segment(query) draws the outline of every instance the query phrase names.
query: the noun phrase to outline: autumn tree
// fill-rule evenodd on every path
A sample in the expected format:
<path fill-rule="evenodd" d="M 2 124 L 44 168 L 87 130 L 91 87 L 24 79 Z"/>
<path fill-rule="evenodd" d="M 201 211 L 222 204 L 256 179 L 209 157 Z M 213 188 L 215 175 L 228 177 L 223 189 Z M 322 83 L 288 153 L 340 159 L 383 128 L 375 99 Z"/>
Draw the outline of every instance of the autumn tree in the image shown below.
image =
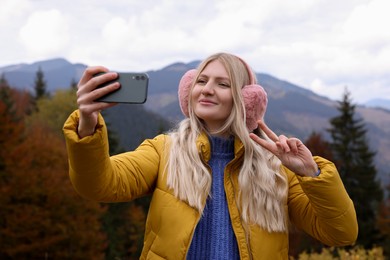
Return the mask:
<path fill-rule="evenodd" d="M 21 123 L 21 119 L 18 113 L 17 106 L 14 101 L 15 97 L 18 93 L 14 93 L 13 88 L 12 90 L 3 76 L 2 75 L 0 82 L 0 148 L 0 176 L 6 177 L 3 171 L 5 168 L 5 160 L 9 151 L 6 147 L 12 149 L 14 145 L 16 145 L 21 134 L 23 130 L 23 127 Z"/>
<path fill-rule="evenodd" d="M 312 132 L 311 134 L 305 142 L 305 144 L 314 156 L 320 156 L 330 161 L 333 161 L 333 155 L 331 147 L 329 141 L 325 140 L 322 134 L 317 132 Z"/>
<path fill-rule="evenodd" d="M 7 259 L 99 259 L 103 259 L 107 240 L 101 230 L 100 219 L 105 210 L 100 204 L 81 200 L 74 190 L 68 177 L 66 148 L 63 139 L 41 122 L 31 123 L 28 128 L 24 128 L 24 120 L 15 120 L 7 110 L 4 102 L 0 102 L 0 133 L 12 133 L 2 140 L 0 154 L 3 164 L 1 168 L 0 189 L 0 259 Z M 26 100 L 19 95 L 7 95 L 15 98 L 9 99 L 11 107 L 20 107 L 20 101 Z M 12 122 L 7 125 L 3 122 Z"/>
<path fill-rule="evenodd" d="M 332 140 L 331 145 L 336 164 L 347 191 L 354 203 L 356 209 L 359 227 L 358 243 L 366 247 L 370 247 L 378 241 L 379 230 L 377 228 L 375 223 L 378 206 L 382 199 L 383 193 L 380 185 L 376 177 L 377 171 L 373 161 L 375 153 L 370 150 L 366 137 L 366 130 L 362 119 L 357 119 L 355 113 L 355 106 L 351 103 L 350 94 L 347 89 L 337 108 L 340 114 L 330 120 L 331 127 L 329 131 Z"/>
<path fill-rule="evenodd" d="M 65 121 L 70 114 L 77 108 L 76 97 L 76 91 L 73 89 L 64 89 L 62 90 L 57 90 L 51 98 L 43 98 L 36 101 L 36 111 L 29 116 L 27 121 L 28 125 L 34 122 L 40 121 L 41 123 L 45 123 L 49 128 L 57 133 L 62 136 L 62 128 Z"/>
<path fill-rule="evenodd" d="M 387 190 L 386 195 L 387 193 L 387 198 L 381 203 L 378 216 L 378 220 L 377 221 L 380 232 L 382 236 L 383 241 L 380 243 L 382 246 L 386 255 L 390 255 L 390 184 L 388 184 L 386 188 Z"/>
<path fill-rule="evenodd" d="M 112 203 L 108 205 L 108 209 L 102 218 L 103 224 L 103 230 L 106 234 L 108 243 L 105 254 L 106 259 L 139 259 L 143 244 L 144 226 L 145 225 L 146 213 L 145 209 L 135 201 L 130 202 Z"/>

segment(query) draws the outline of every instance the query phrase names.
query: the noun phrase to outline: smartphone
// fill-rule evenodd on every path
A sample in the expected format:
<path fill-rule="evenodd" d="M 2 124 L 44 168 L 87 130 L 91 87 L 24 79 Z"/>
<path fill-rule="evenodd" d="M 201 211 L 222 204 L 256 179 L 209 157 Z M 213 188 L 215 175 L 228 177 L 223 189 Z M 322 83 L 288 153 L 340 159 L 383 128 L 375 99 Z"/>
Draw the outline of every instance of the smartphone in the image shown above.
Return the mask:
<path fill-rule="evenodd" d="M 145 103 L 147 99 L 147 95 L 149 79 L 148 75 L 145 73 L 130 73 L 118 72 L 118 77 L 114 80 L 110 81 L 98 86 L 98 88 L 106 86 L 114 82 L 119 82 L 121 86 L 120 88 L 96 100 L 96 101 L 112 103 L 118 103 L 141 104 Z M 105 73 L 99 73 L 94 76 L 100 75 Z"/>

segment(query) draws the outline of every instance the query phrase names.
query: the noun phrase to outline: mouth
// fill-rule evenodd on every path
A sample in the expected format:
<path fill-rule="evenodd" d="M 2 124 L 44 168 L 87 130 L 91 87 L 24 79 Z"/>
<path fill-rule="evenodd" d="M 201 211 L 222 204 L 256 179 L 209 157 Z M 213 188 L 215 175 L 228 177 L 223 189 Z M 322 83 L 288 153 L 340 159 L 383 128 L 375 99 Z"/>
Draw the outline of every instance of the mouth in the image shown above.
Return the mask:
<path fill-rule="evenodd" d="M 201 99 L 198 101 L 200 104 L 209 105 L 214 105 L 218 103 L 212 101 L 208 99 Z"/>

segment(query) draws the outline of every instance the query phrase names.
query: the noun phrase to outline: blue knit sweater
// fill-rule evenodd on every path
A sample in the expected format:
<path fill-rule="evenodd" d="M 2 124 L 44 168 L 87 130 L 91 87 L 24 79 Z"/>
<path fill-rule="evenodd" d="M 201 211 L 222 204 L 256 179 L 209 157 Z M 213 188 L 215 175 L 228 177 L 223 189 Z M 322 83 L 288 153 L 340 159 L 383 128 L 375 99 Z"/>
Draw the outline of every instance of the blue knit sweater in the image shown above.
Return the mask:
<path fill-rule="evenodd" d="M 218 137 L 210 137 L 211 147 L 211 157 L 209 162 L 212 172 L 212 179 L 211 196 L 207 200 L 203 215 L 200 220 L 195 230 L 190 248 L 187 255 L 187 260 L 211 259 L 216 260 L 239 259 L 239 254 L 237 242 L 234 234 L 228 209 L 226 197 L 224 189 L 224 171 L 225 167 L 234 157 L 234 138 L 226 139 Z"/>

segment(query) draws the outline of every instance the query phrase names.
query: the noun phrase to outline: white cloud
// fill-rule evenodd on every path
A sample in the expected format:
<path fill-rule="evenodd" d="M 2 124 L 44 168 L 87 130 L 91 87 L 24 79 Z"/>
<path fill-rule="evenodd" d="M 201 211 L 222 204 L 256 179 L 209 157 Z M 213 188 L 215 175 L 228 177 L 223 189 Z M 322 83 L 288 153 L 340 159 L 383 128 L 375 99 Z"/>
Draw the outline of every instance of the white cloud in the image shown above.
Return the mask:
<path fill-rule="evenodd" d="M 24 61 L 25 55 L 23 46 L 18 42 L 14 42 L 18 38 L 17 34 L 23 21 L 25 18 L 26 14 L 31 7 L 31 4 L 29 0 L 0 0 L 0 29 L 1 39 L 0 43 L 1 57 L 1 63 L 6 65 L 13 64 L 15 61 L 18 62 Z"/>
<path fill-rule="evenodd" d="M 26 23 L 20 30 L 19 34 L 22 44 L 24 45 L 31 55 L 50 55 L 55 54 L 66 46 L 69 40 L 69 29 L 65 18 L 59 10 L 53 9 L 46 11 L 37 11 L 30 15 Z"/>
<path fill-rule="evenodd" d="M 327 84 L 320 79 L 316 78 L 311 82 L 310 86 L 309 86 L 311 90 L 318 94 L 322 96 L 325 96 L 331 99 L 336 100 L 341 100 L 344 89 L 348 88 L 348 86 L 342 83 L 332 84 L 334 85 L 328 84 Z"/>
<path fill-rule="evenodd" d="M 24 13 L 31 5 L 31 3 L 27 0 L 2 0 L 0 3 L 0 25 L 1 27 L 16 22 L 15 18 L 16 19 L 20 19 L 20 18 Z"/>
<path fill-rule="evenodd" d="M 0 47 L 7 50 L 1 60 L 9 65 L 11 59 L 20 62 L 33 61 L 61 56 L 75 62 L 81 62 L 91 65 L 101 64 L 115 70 L 141 70 L 158 69 L 173 62 L 180 61 L 188 62 L 197 59 L 201 59 L 216 51 L 225 51 L 234 53 L 244 58 L 256 72 L 265 72 L 298 85 L 309 88 L 318 93 L 339 98 L 345 86 L 349 86 L 356 100 L 363 100 L 379 95 L 390 98 L 389 93 L 384 90 L 389 87 L 388 72 L 390 65 L 390 31 L 386 27 L 390 22 L 388 13 L 390 2 L 386 0 L 348 0 L 333 2 L 322 0 L 298 0 L 294 1 L 268 0 L 259 1 L 217 0 L 182 1 L 178 0 L 120 0 L 112 1 L 98 0 L 94 1 L 79 0 L 76 9 L 66 0 L 0 0 L 0 30 L 5 39 L 10 40 L 0 42 Z M 367 85 L 376 91 L 366 92 Z"/>
<path fill-rule="evenodd" d="M 385 28 L 390 24 L 390 17 L 387 12 L 390 8 L 390 2 L 383 0 L 374 0 L 372 1 L 355 7 L 345 21 L 339 33 L 334 35 L 335 41 L 331 50 L 328 54 L 320 58 L 316 64 L 317 69 L 324 72 L 328 76 L 333 75 L 334 78 L 342 77 L 357 77 L 359 78 L 388 73 L 388 68 L 390 65 L 390 31 Z"/>
<path fill-rule="evenodd" d="M 129 25 L 123 18 L 119 17 L 115 17 L 107 23 L 104 27 L 102 31 L 102 34 L 103 38 L 108 46 L 108 47 L 112 48 L 116 48 L 125 46 L 127 44 L 131 44 L 127 42 L 129 35 L 130 34 L 135 35 L 135 32 L 131 32 Z M 134 40 L 135 39 L 137 38 L 133 36 Z"/>
<path fill-rule="evenodd" d="M 390 32 L 387 28 L 390 23 L 390 17 L 389 13 L 390 7 L 390 2 L 386 0 L 374 0 L 364 4 L 360 5 L 354 8 L 350 14 L 343 27 L 343 35 L 347 43 L 352 44 L 355 46 L 372 47 L 377 47 L 377 44 L 390 43 Z"/>

